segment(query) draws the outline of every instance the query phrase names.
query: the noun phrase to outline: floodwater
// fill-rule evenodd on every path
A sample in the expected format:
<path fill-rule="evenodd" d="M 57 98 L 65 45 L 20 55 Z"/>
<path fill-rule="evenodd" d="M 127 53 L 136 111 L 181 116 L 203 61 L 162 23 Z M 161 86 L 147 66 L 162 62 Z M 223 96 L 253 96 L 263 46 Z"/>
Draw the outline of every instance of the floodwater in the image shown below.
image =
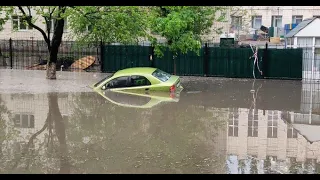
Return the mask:
<path fill-rule="evenodd" d="M 49 174 L 64 173 L 68 174 L 79 173 L 110 173 L 114 174 L 133 173 L 155 174 L 163 173 L 186 174 L 203 173 L 236 174 L 265 174 L 276 173 L 280 174 L 311 173 L 320 173 L 320 131 L 319 85 L 307 84 L 297 81 L 251 80 L 207 78 L 185 78 L 181 79 L 185 89 L 178 95 L 173 97 L 168 94 L 151 94 L 147 96 L 107 93 L 101 95 L 91 90 L 66 92 L 56 90 L 41 93 L 34 87 L 28 87 L 17 92 L 9 87 L 3 87 L 10 82 L 1 81 L 0 96 L 0 173 L 45 173 Z M 87 78 L 84 83 L 94 83 L 97 78 Z M 48 82 L 41 86 L 51 86 Z M 59 81 L 54 82 L 55 86 Z"/>

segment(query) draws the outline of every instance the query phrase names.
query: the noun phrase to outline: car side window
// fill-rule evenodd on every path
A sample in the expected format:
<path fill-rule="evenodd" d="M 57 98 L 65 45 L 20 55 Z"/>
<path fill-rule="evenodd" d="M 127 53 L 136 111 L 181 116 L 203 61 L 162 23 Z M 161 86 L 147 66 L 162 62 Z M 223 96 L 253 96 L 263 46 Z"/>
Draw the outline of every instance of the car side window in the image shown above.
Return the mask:
<path fill-rule="evenodd" d="M 120 88 L 127 87 L 128 77 L 126 76 L 122 76 L 124 77 L 119 77 L 112 80 L 108 82 L 108 83 L 107 87 L 110 88 Z"/>
<path fill-rule="evenodd" d="M 146 77 L 142 76 L 137 76 L 137 75 L 135 76 L 131 76 L 131 85 L 132 87 L 139 86 L 144 86 L 151 85 L 151 83 Z"/>

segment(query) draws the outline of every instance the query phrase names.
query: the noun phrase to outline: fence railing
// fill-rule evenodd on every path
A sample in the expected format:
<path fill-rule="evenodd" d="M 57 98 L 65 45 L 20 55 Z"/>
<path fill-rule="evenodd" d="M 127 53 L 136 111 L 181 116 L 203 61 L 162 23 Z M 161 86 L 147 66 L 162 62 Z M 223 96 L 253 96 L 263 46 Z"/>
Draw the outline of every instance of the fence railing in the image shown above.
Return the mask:
<path fill-rule="evenodd" d="M 45 65 L 49 58 L 49 54 L 48 50 L 47 45 L 45 41 L 35 40 L 13 40 L 0 40 L 0 68 L 19 69 L 39 70 L 43 70 L 47 67 Z M 85 71 L 100 71 L 101 62 L 100 51 L 101 47 L 100 44 L 94 45 L 78 45 L 74 42 L 70 41 L 63 41 L 59 47 L 57 67 L 60 70 L 70 70 L 70 71 L 87 69 Z M 75 64 L 80 58 L 82 62 L 82 66 L 76 63 Z M 82 68 L 87 66 L 91 68 Z M 74 65 L 71 64 L 75 63 Z"/>
<path fill-rule="evenodd" d="M 205 43 L 200 51 L 200 57 L 194 53 L 180 54 L 174 58 L 172 53 L 166 50 L 161 58 L 154 55 L 152 47 L 147 43 L 141 43 L 133 45 L 124 45 L 118 44 L 104 45 L 99 43 L 95 45 L 77 45 L 77 43 L 70 41 L 63 41 L 59 49 L 57 66 L 58 70 L 69 71 L 81 70 L 84 71 L 113 72 L 127 67 L 144 66 L 150 66 L 159 68 L 171 73 L 179 75 L 214 76 L 252 78 L 254 65 L 253 59 L 249 59 L 253 54 L 251 48 L 241 46 L 236 48 L 219 47 L 218 43 Z M 285 45 L 278 45 L 268 44 L 268 46 L 259 43 L 258 59 L 259 65 L 263 72 L 261 76 L 256 66 L 254 71 L 258 78 L 308 79 L 320 79 L 320 47 L 306 46 L 300 46 L 295 49 Z M 45 65 L 49 57 L 46 43 L 42 40 L 0 40 L 0 68 L 40 70 L 45 70 Z"/>
<path fill-rule="evenodd" d="M 212 76 L 239 78 L 264 78 L 287 79 L 302 79 L 302 49 L 277 49 L 265 47 L 258 50 L 256 65 L 254 62 L 255 57 L 253 57 L 254 53 L 251 48 L 245 47 L 241 48 L 229 47 L 212 47 L 206 43 L 200 50 L 200 56 L 192 52 L 185 54 L 180 53 L 176 56 L 171 52 L 168 49 L 164 51 L 164 57 L 158 57 L 154 55 L 152 47 L 131 45 L 108 45 L 104 46 L 102 52 L 103 56 L 103 72 L 114 72 L 121 69 L 132 67 L 155 67 L 163 70 L 167 72 L 179 75 Z"/>

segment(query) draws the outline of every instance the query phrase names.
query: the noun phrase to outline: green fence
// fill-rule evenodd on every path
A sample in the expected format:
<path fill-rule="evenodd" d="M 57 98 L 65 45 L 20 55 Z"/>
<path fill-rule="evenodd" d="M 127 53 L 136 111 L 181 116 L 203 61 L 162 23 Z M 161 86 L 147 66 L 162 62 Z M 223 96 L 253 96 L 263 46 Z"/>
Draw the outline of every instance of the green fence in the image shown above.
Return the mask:
<path fill-rule="evenodd" d="M 173 74 L 174 72 L 173 54 L 174 53 L 170 52 L 168 48 L 163 52 L 164 54 L 161 58 L 156 56 L 153 56 L 153 67 L 156 67 L 166 72 Z"/>
<path fill-rule="evenodd" d="M 249 48 L 235 48 L 205 47 L 201 48 L 199 57 L 195 52 L 190 52 L 186 54 L 179 54 L 174 60 L 173 53 L 168 50 L 164 51 L 164 56 L 160 58 L 154 55 L 151 47 L 145 46 L 108 45 L 103 47 L 103 64 L 102 72 L 114 72 L 121 69 L 132 67 L 155 67 L 172 74 L 191 76 L 210 76 L 236 78 L 253 78 L 253 68 L 255 71 L 255 77 L 258 78 L 294 79 L 302 79 L 302 49 L 259 49 L 258 54 L 259 59 L 258 61 L 260 70 L 262 70 L 262 75 L 258 70 L 257 65 L 254 67 L 253 51 Z"/>
<path fill-rule="evenodd" d="M 131 67 L 150 67 L 151 65 L 150 57 L 151 53 L 151 48 L 147 46 L 136 46 L 130 45 L 124 46 L 108 45 L 107 45 L 103 47 L 103 71 L 104 72 L 108 72 L 108 73 L 117 71 L 118 70 Z"/>
<path fill-rule="evenodd" d="M 267 77 L 270 78 L 281 79 L 279 78 L 288 79 L 302 79 L 302 65 L 303 53 L 302 49 L 269 49 L 268 52 L 268 57 L 266 60 L 266 65 L 265 72 Z"/>

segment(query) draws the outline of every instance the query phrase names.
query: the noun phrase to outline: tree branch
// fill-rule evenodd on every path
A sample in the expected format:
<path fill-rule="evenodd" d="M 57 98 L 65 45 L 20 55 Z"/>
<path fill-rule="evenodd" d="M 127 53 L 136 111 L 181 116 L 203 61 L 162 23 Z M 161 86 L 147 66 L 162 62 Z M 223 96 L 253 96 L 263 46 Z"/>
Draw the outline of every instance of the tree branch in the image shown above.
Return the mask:
<path fill-rule="evenodd" d="M 32 18 L 31 14 L 30 16 L 27 16 L 25 12 L 22 7 L 23 6 L 18 6 L 19 10 L 22 12 L 25 17 L 24 19 L 26 20 L 29 25 L 37 30 L 43 35 L 44 39 L 48 46 L 49 52 L 50 50 L 50 42 L 45 32 L 39 27 L 32 23 Z"/>
<path fill-rule="evenodd" d="M 49 7 L 49 17 L 45 16 L 44 17 L 44 18 L 46 22 L 47 31 L 48 35 L 48 40 L 50 47 L 51 50 L 51 43 L 50 45 L 51 41 L 50 43 L 51 39 L 50 37 L 51 29 L 52 19 L 52 15 L 54 12 L 56 8 L 57 7 L 53 7 L 52 11 L 51 12 Z"/>
<path fill-rule="evenodd" d="M 27 6 L 27 8 L 29 12 L 29 16 L 31 16 L 31 10 L 29 6 Z"/>
<path fill-rule="evenodd" d="M 29 140 L 29 141 L 26 146 L 24 150 L 21 154 L 21 155 L 16 161 L 13 167 L 12 166 L 12 170 L 16 168 L 17 167 L 20 160 L 25 154 L 27 154 L 29 147 L 35 138 L 40 134 L 47 128 L 48 124 L 48 119 L 47 119 L 44 125 L 41 130 L 40 130 L 34 134 L 33 134 Z"/>

